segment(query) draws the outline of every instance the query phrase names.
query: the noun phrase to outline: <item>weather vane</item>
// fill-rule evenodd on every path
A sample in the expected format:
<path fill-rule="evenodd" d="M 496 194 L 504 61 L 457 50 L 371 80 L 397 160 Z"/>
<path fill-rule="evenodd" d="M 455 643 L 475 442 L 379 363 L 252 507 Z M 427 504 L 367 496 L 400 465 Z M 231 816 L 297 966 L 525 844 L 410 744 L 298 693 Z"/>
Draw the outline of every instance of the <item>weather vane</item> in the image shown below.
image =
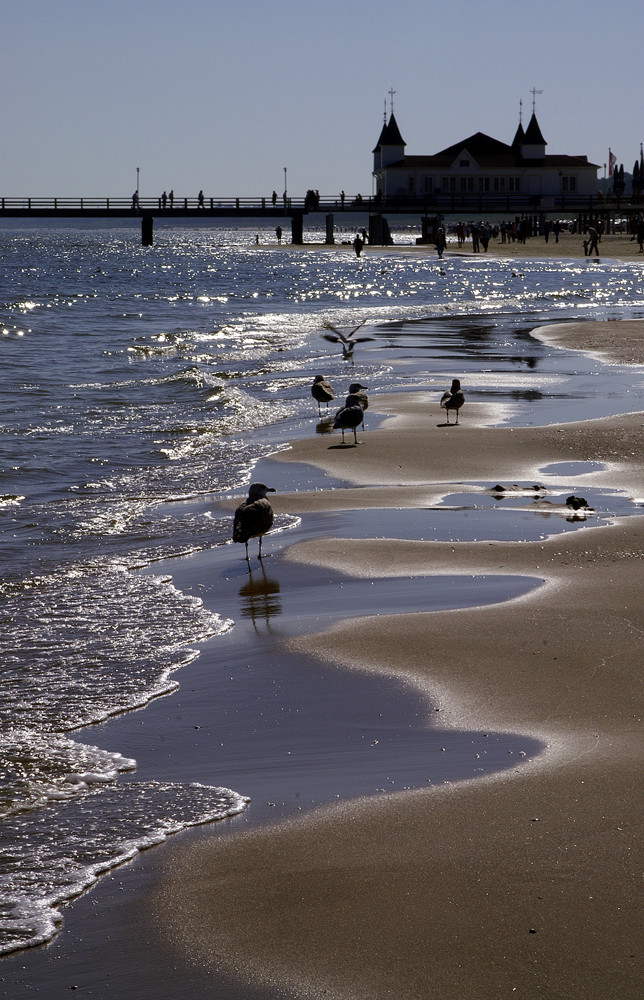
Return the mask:
<path fill-rule="evenodd" d="M 393 87 L 393 84 L 392 86 L 388 92 L 390 96 L 391 106 L 391 113 L 393 116 L 394 104 L 394 96 L 396 92 Z"/>
<path fill-rule="evenodd" d="M 543 90 L 538 90 L 534 85 L 531 91 L 533 98 L 533 114 L 535 114 L 536 108 L 536 95 L 543 93 Z"/>

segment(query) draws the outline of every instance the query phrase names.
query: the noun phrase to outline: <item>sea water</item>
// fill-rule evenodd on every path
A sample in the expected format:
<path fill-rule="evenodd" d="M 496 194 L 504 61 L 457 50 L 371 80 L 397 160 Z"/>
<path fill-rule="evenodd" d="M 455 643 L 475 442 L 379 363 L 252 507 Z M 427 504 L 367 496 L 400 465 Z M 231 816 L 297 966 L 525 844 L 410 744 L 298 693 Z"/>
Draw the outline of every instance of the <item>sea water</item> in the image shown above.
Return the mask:
<path fill-rule="evenodd" d="M 2 844 L 0 856 L 0 954 L 49 939 L 61 918 L 57 907 L 90 885 L 100 873 L 184 827 L 236 814 L 247 804 L 243 789 L 157 781 L 119 780 L 137 761 L 87 744 L 78 730 L 115 714 L 137 710 L 181 682 L 181 668 L 198 655 L 197 643 L 235 627 L 233 621 L 177 588 L 163 570 L 163 559 L 227 543 L 231 519 L 175 502 L 243 492 L 259 459 L 288 446 L 293 436 L 312 433 L 318 416 L 309 392 L 313 376 L 321 372 L 339 387 L 358 377 L 374 391 L 402 391 L 423 377 L 448 383 L 455 373 L 467 382 L 468 399 L 499 402 L 498 421 L 526 426 L 641 409 L 642 373 L 549 348 L 529 335 L 534 326 L 569 319 L 614 319 L 644 316 L 644 269 L 640 263 L 527 261 L 498 261 L 491 257 L 437 259 L 413 248 L 413 230 L 400 238 L 411 245 L 402 255 L 373 249 L 359 259 L 345 249 L 283 246 L 256 244 L 257 226 L 158 224 L 153 247 L 142 248 L 138 219 L 120 223 L 0 223 L 0 348 L 2 355 L 0 411 L 1 649 L 0 723 Z M 353 366 L 321 335 L 328 322 L 347 331 L 361 323 L 370 341 L 358 345 Z M 322 243 L 322 231 L 306 235 Z"/>

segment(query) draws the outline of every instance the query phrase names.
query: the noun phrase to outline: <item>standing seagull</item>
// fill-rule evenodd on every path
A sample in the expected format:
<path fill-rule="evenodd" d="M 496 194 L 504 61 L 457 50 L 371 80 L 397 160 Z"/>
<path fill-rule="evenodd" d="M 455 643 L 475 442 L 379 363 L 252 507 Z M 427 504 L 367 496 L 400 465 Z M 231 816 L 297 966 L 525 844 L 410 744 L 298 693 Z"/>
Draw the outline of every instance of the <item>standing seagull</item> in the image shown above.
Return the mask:
<path fill-rule="evenodd" d="M 318 403 L 318 409 L 320 417 L 321 415 L 320 403 L 326 403 L 327 409 L 330 401 L 334 399 L 334 393 L 330 384 L 323 375 L 316 375 L 313 383 L 311 387 L 311 393 L 313 397 Z"/>
<path fill-rule="evenodd" d="M 259 537 L 259 546 L 258 559 L 262 559 L 262 536 L 271 529 L 274 519 L 274 514 L 270 503 L 266 498 L 267 493 L 277 491 L 261 483 L 252 483 L 249 488 L 248 498 L 239 506 L 235 512 L 233 530 L 233 542 L 245 543 L 246 549 L 246 560 L 249 561 L 248 548 L 248 540 L 254 537 Z"/>
<path fill-rule="evenodd" d="M 459 422 L 459 411 L 464 403 L 464 394 L 461 388 L 461 384 L 459 379 L 455 378 L 452 382 L 450 390 L 445 391 L 440 402 L 441 407 L 446 408 L 447 418 L 447 423 L 450 424 L 449 415 L 449 410 L 456 410 L 456 426 Z"/>
<path fill-rule="evenodd" d="M 341 429 L 342 433 L 342 444 L 344 444 L 344 434 L 346 429 L 353 429 L 354 435 L 354 443 L 358 445 L 356 429 L 363 422 L 364 412 L 361 406 L 359 404 L 342 407 L 336 414 L 333 426 L 334 429 Z"/>
<path fill-rule="evenodd" d="M 349 394 L 346 398 L 345 403 L 345 407 L 355 406 L 358 405 L 362 408 L 363 412 L 368 408 L 368 397 L 366 391 L 367 387 L 357 382 L 353 382 L 349 388 Z M 362 425 L 364 430 L 364 415 L 363 417 Z"/>
<path fill-rule="evenodd" d="M 357 343 L 373 340 L 375 338 L 369 336 L 355 337 L 354 335 L 364 324 L 366 321 L 365 319 L 346 335 L 339 330 L 330 323 L 325 323 L 325 328 L 334 332 L 332 334 L 326 333 L 321 336 L 331 342 L 341 344 L 344 359 L 353 361 L 353 352 Z"/>

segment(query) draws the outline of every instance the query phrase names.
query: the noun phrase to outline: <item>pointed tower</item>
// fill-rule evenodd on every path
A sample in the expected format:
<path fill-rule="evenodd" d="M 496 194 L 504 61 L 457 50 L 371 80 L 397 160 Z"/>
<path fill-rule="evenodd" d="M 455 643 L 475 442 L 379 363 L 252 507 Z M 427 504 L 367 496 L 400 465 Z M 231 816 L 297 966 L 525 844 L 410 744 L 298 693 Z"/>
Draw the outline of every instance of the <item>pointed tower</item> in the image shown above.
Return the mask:
<path fill-rule="evenodd" d="M 374 159 L 374 171 L 381 169 L 404 158 L 405 143 L 402 137 L 393 112 L 392 111 L 388 122 L 383 125 L 378 142 L 373 151 Z"/>
<path fill-rule="evenodd" d="M 523 143 L 525 139 L 525 132 L 523 126 L 521 122 L 519 122 L 514 138 L 511 144 L 512 148 L 518 151 Z"/>
<path fill-rule="evenodd" d="M 519 100 L 519 123 L 513 140 L 511 145 L 514 150 L 519 151 L 522 143 L 524 142 L 525 132 L 522 123 L 522 107 L 523 101 Z"/>
<path fill-rule="evenodd" d="M 533 111 L 528 127 L 525 132 L 523 139 L 520 145 L 521 154 L 524 159 L 537 160 L 545 158 L 545 148 L 547 144 L 542 134 L 536 118 L 536 114 Z"/>

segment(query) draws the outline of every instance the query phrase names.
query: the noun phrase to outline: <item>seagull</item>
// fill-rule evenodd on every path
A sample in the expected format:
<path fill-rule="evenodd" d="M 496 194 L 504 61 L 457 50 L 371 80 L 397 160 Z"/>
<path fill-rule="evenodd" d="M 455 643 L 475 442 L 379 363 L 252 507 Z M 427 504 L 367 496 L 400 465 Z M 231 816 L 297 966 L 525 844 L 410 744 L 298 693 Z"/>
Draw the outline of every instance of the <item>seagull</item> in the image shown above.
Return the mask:
<path fill-rule="evenodd" d="M 349 394 L 345 402 L 345 406 L 354 405 L 360 405 L 364 411 L 368 408 L 368 397 L 365 390 L 369 388 L 357 382 L 352 382 L 349 387 Z"/>
<path fill-rule="evenodd" d="M 246 560 L 249 561 L 248 548 L 248 540 L 259 536 L 259 546 L 258 559 L 262 559 L 262 536 L 271 529 L 274 519 L 274 514 L 270 503 L 266 498 L 267 492 L 277 492 L 274 488 L 268 487 L 262 483 L 252 483 L 249 488 L 248 498 L 239 506 L 235 512 L 232 538 L 234 542 L 245 543 L 246 549 Z"/>
<path fill-rule="evenodd" d="M 323 375 L 316 375 L 311 388 L 311 393 L 313 397 L 318 403 L 319 416 L 321 413 L 320 404 L 325 402 L 328 410 L 328 404 L 334 397 L 334 393 L 330 384 Z"/>
<path fill-rule="evenodd" d="M 341 429 L 342 433 L 342 442 L 344 445 L 344 434 L 346 429 L 353 429 L 354 435 L 354 443 L 358 444 L 357 439 L 356 428 L 363 422 L 364 416 L 363 408 L 357 404 L 355 405 L 345 406 L 338 410 L 336 414 L 333 426 L 334 429 Z"/>
<path fill-rule="evenodd" d="M 364 324 L 367 320 L 364 320 L 346 335 L 335 327 L 330 322 L 325 323 L 325 328 L 334 332 L 332 333 L 325 333 L 321 336 L 327 340 L 334 343 L 340 343 L 342 347 L 343 357 L 346 360 L 353 360 L 353 352 L 357 343 L 374 340 L 375 338 L 367 336 L 359 337 L 353 336 Z"/>
<path fill-rule="evenodd" d="M 578 497 L 573 494 L 566 499 L 566 505 L 575 511 L 582 509 L 591 511 L 595 510 L 588 503 L 586 499 L 582 497 Z"/>
<path fill-rule="evenodd" d="M 447 423 L 450 424 L 449 415 L 449 411 L 453 408 L 456 412 L 456 426 L 459 422 L 458 418 L 460 409 L 464 402 L 464 394 L 461 389 L 461 384 L 459 379 L 455 378 L 452 382 L 450 390 L 445 391 L 440 402 L 441 407 L 446 408 L 447 418 Z"/>
<path fill-rule="evenodd" d="M 353 382 L 349 387 L 349 395 L 347 395 L 344 406 L 347 407 L 359 405 L 364 412 L 368 407 L 368 397 L 366 391 L 367 387 L 357 382 Z M 363 418 L 362 425 L 364 430 L 364 416 Z"/>

